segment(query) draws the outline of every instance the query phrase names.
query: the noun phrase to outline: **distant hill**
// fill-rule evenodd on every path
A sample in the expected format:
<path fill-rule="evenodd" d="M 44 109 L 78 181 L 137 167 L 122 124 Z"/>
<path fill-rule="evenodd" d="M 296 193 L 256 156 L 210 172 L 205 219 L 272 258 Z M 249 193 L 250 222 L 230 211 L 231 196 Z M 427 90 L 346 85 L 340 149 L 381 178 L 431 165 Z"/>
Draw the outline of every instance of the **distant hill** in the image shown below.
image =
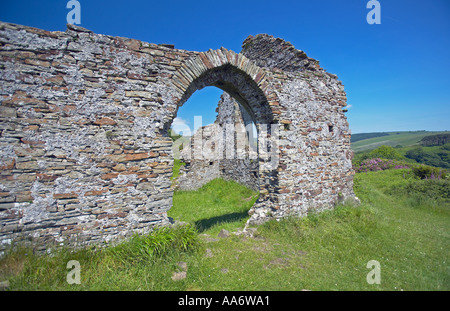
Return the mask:
<path fill-rule="evenodd" d="M 449 134 L 449 131 L 443 132 L 419 131 L 402 131 L 400 132 L 388 132 L 370 133 L 366 133 L 356 134 L 352 135 L 352 142 L 351 146 L 354 152 L 358 152 L 370 150 L 375 149 L 382 145 L 386 145 L 395 147 L 399 146 L 406 147 L 406 146 L 419 145 L 421 141 L 424 137 L 431 136 L 438 134 Z"/>
<path fill-rule="evenodd" d="M 384 136 L 388 136 L 389 134 L 385 132 L 375 132 L 373 133 L 365 133 L 353 134 L 351 137 L 351 143 L 354 143 L 358 141 L 367 139 L 372 138 Z"/>

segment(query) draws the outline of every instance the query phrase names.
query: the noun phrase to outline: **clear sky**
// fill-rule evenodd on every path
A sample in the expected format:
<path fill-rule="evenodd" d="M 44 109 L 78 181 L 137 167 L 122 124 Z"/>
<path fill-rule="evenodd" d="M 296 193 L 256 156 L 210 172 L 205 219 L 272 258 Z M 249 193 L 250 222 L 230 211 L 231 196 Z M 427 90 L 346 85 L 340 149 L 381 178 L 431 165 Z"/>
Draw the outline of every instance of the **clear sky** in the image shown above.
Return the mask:
<path fill-rule="evenodd" d="M 368 0 L 276 0 L 239 0 L 215 1 L 191 0 L 134 0 L 122 1 L 78 0 L 81 4 L 81 26 L 98 33 L 133 38 L 152 43 L 174 43 L 176 48 L 199 51 L 224 47 L 239 52 L 243 41 L 247 36 L 265 33 L 285 39 L 311 57 L 319 60 L 322 67 L 337 75 L 344 84 L 348 99 L 349 109 L 347 116 L 353 133 L 380 131 L 424 130 L 450 130 L 450 0 L 379 0 L 381 7 L 381 25 L 369 25 L 366 20 Z M 67 0 L 0 0 L 0 20 L 36 27 L 47 30 L 66 30 Z M 215 110 L 220 92 L 212 87 L 195 93 L 179 111 L 179 117 L 193 127 L 193 115 L 202 115 L 204 125 L 215 119 Z"/>

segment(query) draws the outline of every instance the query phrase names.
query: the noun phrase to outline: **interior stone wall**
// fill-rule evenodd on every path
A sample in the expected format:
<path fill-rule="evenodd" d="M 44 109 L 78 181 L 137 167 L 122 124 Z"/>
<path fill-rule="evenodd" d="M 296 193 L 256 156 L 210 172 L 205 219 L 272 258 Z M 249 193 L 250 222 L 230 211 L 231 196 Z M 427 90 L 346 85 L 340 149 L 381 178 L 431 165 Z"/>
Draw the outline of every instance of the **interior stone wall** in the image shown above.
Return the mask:
<path fill-rule="evenodd" d="M 201 128 L 185 143 L 179 157 L 185 165 L 181 168 L 179 176 L 176 181 L 176 189 L 183 190 L 196 190 L 213 179 L 218 178 L 235 181 L 255 191 L 259 191 L 258 160 L 257 143 L 252 130 L 253 121 L 249 113 L 232 97 L 225 91 L 221 96 L 216 110 L 217 116 L 214 123 Z"/>

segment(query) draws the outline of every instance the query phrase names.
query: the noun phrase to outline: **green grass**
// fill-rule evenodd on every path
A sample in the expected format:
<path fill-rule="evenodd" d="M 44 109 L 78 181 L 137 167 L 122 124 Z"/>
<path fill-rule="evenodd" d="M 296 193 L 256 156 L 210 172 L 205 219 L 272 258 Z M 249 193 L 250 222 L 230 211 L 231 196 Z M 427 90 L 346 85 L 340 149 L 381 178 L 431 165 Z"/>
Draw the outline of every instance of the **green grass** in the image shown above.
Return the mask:
<path fill-rule="evenodd" d="M 50 255 L 35 254 L 32 249 L 19 247 L 0 260 L 0 280 L 8 279 L 12 290 L 154 290 L 179 289 L 176 284 L 170 284 L 172 271 L 176 270 L 177 262 L 188 258 L 193 261 L 200 246 L 199 235 L 192 226 L 178 226 L 169 228 L 157 228 L 152 233 L 142 236 L 134 236 L 129 240 L 114 246 L 103 248 L 88 248 L 72 251 L 65 248 L 60 249 Z M 76 260 L 80 263 L 81 271 L 81 284 L 67 284 L 67 274 L 70 270 L 66 264 L 71 260 Z"/>
<path fill-rule="evenodd" d="M 172 181 L 176 179 L 179 175 L 180 169 L 181 167 L 186 165 L 187 164 L 178 159 L 174 159 L 173 175 L 172 175 L 171 179 Z"/>
<path fill-rule="evenodd" d="M 205 185 L 196 191 L 175 191 L 173 198 L 173 203 L 174 207 L 169 211 L 168 216 L 172 217 L 176 220 L 188 222 L 196 226 L 199 232 L 216 234 L 222 229 L 231 230 L 235 230 L 239 227 L 243 227 L 249 217 L 248 212 L 258 197 L 257 193 L 233 181 L 226 181 L 222 179 L 215 179 Z"/>
<path fill-rule="evenodd" d="M 254 238 L 232 235 L 227 238 L 216 238 L 221 227 L 232 231 L 242 226 L 247 218 L 246 214 L 256 196 L 253 192 L 232 182 L 214 180 L 198 191 L 176 193 L 170 215 L 176 219 L 187 222 L 190 226 L 165 229 L 143 237 L 136 237 L 115 247 L 93 248 L 72 252 L 64 250 L 52 256 L 36 255 L 25 249 L 14 252 L 0 260 L 0 282 L 8 278 L 12 290 L 240 290 L 437 290 L 450 291 L 449 243 L 450 239 L 450 208 L 447 179 L 433 184 L 426 180 L 417 180 L 405 170 L 388 170 L 376 172 L 360 173 L 355 176 L 355 192 L 362 202 L 359 206 L 339 206 L 332 210 L 302 218 L 291 217 L 278 221 L 270 221 L 260 226 Z M 67 261 L 79 260 L 81 267 L 81 285 L 67 285 Z M 366 266 L 369 260 L 377 260 L 381 267 L 381 284 L 370 285 L 365 281 L 369 270 Z M 180 271 L 179 260 L 187 264 L 187 277 L 180 281 L 171 281 L 172 273 Z"/>

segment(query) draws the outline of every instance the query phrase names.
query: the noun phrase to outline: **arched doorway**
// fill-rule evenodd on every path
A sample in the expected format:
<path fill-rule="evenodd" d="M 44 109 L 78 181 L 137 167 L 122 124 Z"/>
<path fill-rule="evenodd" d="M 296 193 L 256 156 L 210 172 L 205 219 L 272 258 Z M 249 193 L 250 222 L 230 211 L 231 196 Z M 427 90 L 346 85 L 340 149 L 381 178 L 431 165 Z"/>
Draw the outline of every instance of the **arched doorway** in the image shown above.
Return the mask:
<path fill-rule="evenodd" d="M 258 200 L 250 211 L 253 220 L 265 218 L 269 214 L 270 210 L 277 207 L 276 197 L 275 193 L 278 189 L 278 148 L 277 144 L 278 132 L 278 124 L 276 106 L 278 102 L 276 93 L 272 91 L 264 71 L 255 65 L 243 55 L 221 48 L 223 49 L 201 53 L 187 60 L 172 78 L 172 82 L 179 92 L 176 102 L 177 108 L 181 107 L 194 92 L 208 86 L 215 86 L 229 94 L 245 111 L 254 123 L 257 130 L 259 172 L 258 177 L 259 191 L 260 195 Z M 174 111 L 169 122 L 165 123 L 165 130 L 169 130 L 172 120 L 176 117 L 177 111 Z"/>

